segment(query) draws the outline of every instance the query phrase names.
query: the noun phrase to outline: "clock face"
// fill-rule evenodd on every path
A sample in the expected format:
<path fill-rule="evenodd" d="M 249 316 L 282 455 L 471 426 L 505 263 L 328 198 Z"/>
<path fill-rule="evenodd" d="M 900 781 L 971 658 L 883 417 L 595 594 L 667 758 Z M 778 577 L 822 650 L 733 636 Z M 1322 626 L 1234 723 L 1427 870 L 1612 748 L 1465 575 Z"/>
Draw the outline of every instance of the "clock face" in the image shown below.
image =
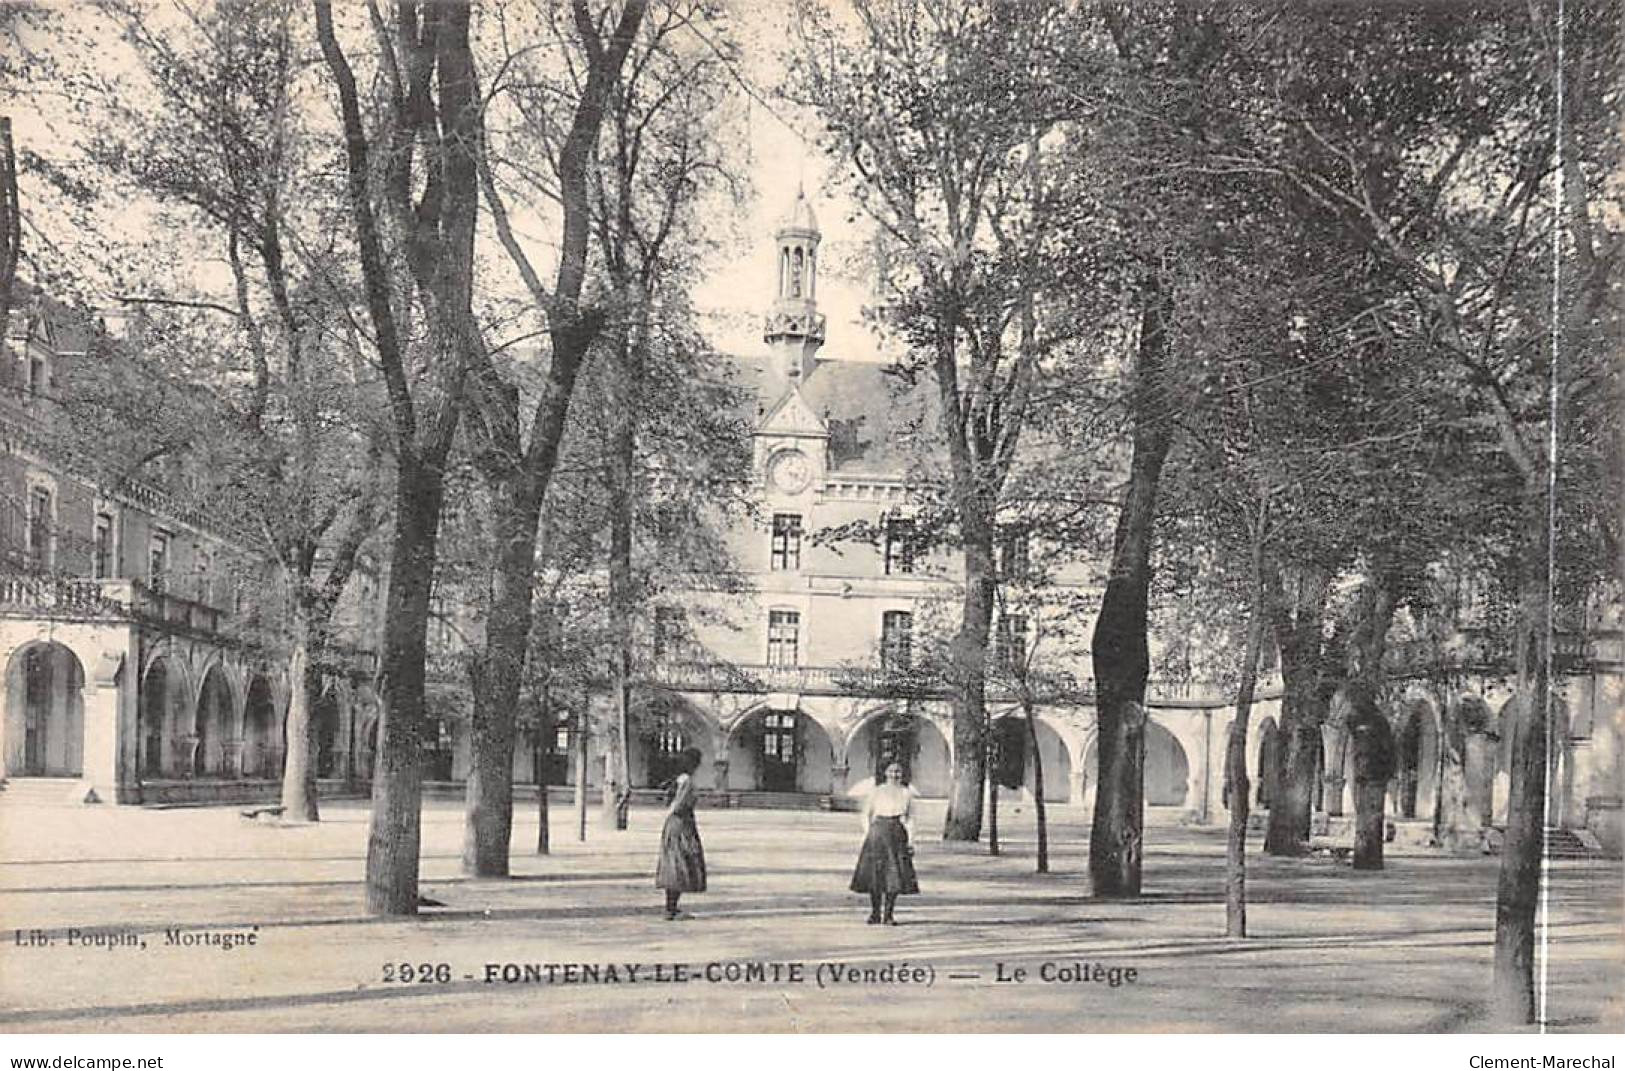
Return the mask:
<path fill-rule="evenodd" d="M 775 488 L 785 493 L 796 494 L 806 489 L 811 479 L 811 466 L 806 456 L 798 450 L 787 450 L 776 455 L 770 465 L 770 478 Z"/>

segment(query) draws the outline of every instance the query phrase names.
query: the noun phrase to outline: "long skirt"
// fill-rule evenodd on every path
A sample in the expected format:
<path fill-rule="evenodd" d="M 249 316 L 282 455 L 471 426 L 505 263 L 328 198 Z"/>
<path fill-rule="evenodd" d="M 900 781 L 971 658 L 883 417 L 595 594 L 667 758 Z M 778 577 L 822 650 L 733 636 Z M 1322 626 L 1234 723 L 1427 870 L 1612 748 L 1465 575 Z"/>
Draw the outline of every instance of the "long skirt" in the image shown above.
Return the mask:
<path fill-rule="evenodd" d="M 675 892 L 701 892 L 707 889 L 707 875 L 703 847 L 692 812 L 668 815 L 663 826 L 660 851 L 655 882 L 656 887 Z"/>
<path fill-rule="evenodd" d="M 919 889 L 910 851 L 908 835 L 900 817 L 876 817 L 871 821 L 850 885 L 852 891 L 863 893 L 877 892 L 897 894 L 918 894 Z"/>

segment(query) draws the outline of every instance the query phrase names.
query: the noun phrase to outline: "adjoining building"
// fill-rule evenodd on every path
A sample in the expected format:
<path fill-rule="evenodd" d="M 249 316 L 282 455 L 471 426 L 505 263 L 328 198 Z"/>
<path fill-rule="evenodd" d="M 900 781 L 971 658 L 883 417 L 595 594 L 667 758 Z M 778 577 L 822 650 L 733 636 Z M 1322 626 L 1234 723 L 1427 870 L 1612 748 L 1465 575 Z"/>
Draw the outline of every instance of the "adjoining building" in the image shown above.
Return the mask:
<path fill-rule="evenodd" d="M 267 573 L 235 533 L 233 524 L 125 472 L 131 458 L 112 455 L 76 431 L 65 408 L 77 377 L 93 362 L 117 362 L 119 342 L 91 319 L 37 295 L 14 315 L 0 374 L 0 660 L 4 683 L 0 768 L 8 799 L 160 803 L 273 798 L 281 778 L 288 683 L 283 659 L 255 638 L 246 598 Z M 364 743 L 342 735 L 369 703 L 357 674 L 339 671 L 317 717 L 324 743 L 319 763 L 324 776 L 353 779 L 367 759 Z"/>

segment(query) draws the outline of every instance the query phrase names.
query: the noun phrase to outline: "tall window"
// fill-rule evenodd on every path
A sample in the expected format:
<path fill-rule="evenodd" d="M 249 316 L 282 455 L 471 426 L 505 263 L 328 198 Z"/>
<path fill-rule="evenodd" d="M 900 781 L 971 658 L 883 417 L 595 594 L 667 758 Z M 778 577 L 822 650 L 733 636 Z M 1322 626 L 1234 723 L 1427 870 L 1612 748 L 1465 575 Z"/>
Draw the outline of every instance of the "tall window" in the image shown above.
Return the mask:
<path fill-rule="evenodd" d="M 793 571 L 800 569 L 801 531 L 801 517 L 797 514 L 774 514 L 772 524 L 771 569 L 775 571 Z"/>
<path fill-rule="evenodd" d="M 789 667 L 798 665 L 799 613 L 794 611 L 776 611 L 770 611 L 769 618 L 767 660 L 768 666 Z"/>
<path fill-rule="evenodd" d="M 169 534 L 156 530 L 151 533 L 149 547 L 149 584 L 155 590 L 164 590 L 169 564 Z"/>
<path fill-rule="evenodd" d="M 106 513 L 97 513 L 93 523 L 93 577 L 97 579 L 111 578 L 115 571 L 113 558 L 114 550 L 113 517 Z"/>
<path fill-rule="evenodd" d="M 28 503 L 27 548 L 31 562 L 39 569 L 51 568 L 51 524 L 52 498 L 50 490 L 41 486 L 30 489 Z"/>
<path fill-rule="evenodd" d="M 212 605 L 213 583 L 210 554 L 201 548 L 197 552 L 197 591 L 198 601 L 205 605 Z"/>
<path fill-rule="evenodd" d="M 653 641 L 653 655 L 656 660 L 678 659 L 682 656 L 686 629 L 686 614 L 682 608 L 674 607 L 657 607 L 655 613 Z"/>
<path fill-rule="evenodd" d="M 912 614 L 905 611 L 887 611 L 882 614 L 881 645 L 882 666 L 890 671 L 905 670 L 910 666 L 912 634 Z"/>
<path fill-rule="evenodd" d="M 1027 616 L 1023 614 L 1003 614 L 999 618 L 995 635 L 995 657 L 997 664 L 1008 667 L 1019 667 L 1025 662 L 1027 641 L 1028 623 Z"/>
<path fill-rule="evenodd" d="M 1029 539 L 1027 529 L 1016 526 L 1003 526 L 1000 531 L 1000 537 L 998 547 L 998 574 L 1002 579 L 1017 580 L 1026 578 L 1030 570 Z"/>
<path fill-rule="evenodd" d="M 890 575 L 908 574 L 914 572 L 914 524 L 912 520 L 901 518 L 889 518 L 886 524 L 885 535 L 885 574 Z"/>
<path fill-rule="evenodd" d="M 37 397 L 43 395 L 46 388 L 47 372 L 44 360 L 39 357 L 32 357 L 29 362 L 28 371 L 28 392 L 30 396 Z"/>

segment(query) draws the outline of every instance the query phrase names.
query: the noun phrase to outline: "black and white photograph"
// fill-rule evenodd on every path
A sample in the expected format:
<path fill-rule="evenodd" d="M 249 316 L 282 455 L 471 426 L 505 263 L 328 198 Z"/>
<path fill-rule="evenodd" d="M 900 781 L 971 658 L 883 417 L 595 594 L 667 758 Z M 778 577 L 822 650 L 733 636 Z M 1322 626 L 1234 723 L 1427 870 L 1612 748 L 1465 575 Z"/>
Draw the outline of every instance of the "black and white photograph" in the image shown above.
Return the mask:
<path fill-rule="evenodd" d="M 1521 1035 L 1457 1050 L 1437 1067 L 1614 1067 L 1625 1022 L 1625 275 L 1625 6 L 1601 0 L 3 0 L 0 23 L 0 1048 L 14 1067 L 162 1067 L 162 1035 L 890 1034 Z M 123 1064 L 71 1063 L 72 1037 L 126 1043 Z M 719 1060 L 704 1041 L 636 1061 Z"/>

